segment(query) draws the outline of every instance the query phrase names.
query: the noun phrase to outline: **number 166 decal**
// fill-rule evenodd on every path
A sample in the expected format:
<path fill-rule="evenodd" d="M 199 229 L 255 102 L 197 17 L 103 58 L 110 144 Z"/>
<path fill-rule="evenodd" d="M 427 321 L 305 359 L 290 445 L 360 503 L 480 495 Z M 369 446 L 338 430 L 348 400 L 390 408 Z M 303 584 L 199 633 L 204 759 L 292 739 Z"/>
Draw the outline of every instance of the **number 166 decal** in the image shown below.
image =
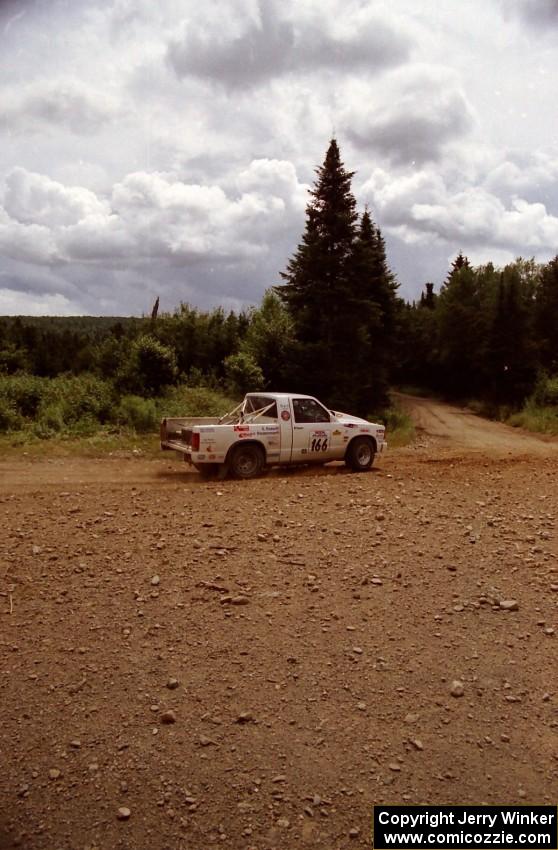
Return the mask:
<path fill-rule="evenodd" d="M 310 434 L 309 449 L 310 452 L 327 452 L 329 445 L 328 434 L 324 431 L 318 431 Z"/>

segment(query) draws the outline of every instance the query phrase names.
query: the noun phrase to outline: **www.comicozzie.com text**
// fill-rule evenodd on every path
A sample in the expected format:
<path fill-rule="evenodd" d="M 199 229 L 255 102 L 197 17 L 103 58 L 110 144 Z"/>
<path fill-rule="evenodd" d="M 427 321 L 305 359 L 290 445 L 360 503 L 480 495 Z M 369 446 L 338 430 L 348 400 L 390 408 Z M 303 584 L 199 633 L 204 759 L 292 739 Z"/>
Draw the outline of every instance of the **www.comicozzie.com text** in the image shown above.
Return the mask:
<path fill-rule="evenodd" d="M 459 819 L 454 812 L 424 812 L 417 814 L 381 812 L 379 816 L 379 823 L 386 826 L 390 825 L 415 828 L 422 825 L 436 828 L 443 825 L 459 826 L 487 826 L 494 829 L 499 818 L 502 826 L 541 826 L 553 824 L 556 816 L 552 813 L 539 814 L 534 812 L 523 813 L 518 811 L 502 811 L 493 813 L 472 814 L 464 811 Z"/>

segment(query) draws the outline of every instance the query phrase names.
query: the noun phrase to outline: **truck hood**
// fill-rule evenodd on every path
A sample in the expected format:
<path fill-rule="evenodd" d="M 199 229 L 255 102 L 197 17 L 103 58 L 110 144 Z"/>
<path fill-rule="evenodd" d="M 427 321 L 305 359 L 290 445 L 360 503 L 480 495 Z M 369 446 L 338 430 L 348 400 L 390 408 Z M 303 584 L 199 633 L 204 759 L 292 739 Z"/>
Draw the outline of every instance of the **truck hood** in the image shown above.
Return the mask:
<path fill-rule="evenodd" d="M 350 424 L 363 426 L 362 425 L 372 426 L 376 423 L 372 423 L 367 420 L 337 411 L 333 411 L 336 418 L 339 423 L 343 425 L 350 425 Z"/>

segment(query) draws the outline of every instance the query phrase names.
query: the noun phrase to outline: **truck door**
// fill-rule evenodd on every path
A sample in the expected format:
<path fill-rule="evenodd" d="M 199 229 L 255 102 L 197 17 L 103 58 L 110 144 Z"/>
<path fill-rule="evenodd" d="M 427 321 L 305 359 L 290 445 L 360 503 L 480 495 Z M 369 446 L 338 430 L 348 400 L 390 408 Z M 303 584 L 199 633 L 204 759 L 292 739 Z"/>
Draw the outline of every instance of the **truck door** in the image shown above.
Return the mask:
<path fill-rule="evenodd" d="M 292 405 L 293 438 L 291 462 L 323 462 L 333 458 L 332 441 L 332 432 L 336 426 L 326 408 L 313 398 L 301 398 L 293 397 L 291 401 Z"/>

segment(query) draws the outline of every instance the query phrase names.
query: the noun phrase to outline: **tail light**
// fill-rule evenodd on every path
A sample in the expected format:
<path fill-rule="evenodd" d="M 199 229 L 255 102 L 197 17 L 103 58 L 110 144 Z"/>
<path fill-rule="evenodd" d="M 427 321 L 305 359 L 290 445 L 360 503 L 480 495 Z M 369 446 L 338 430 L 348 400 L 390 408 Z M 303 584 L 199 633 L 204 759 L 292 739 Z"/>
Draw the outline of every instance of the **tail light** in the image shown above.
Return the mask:
<path fill-rule="evenodd" d="M 200 447 L 200 435 L 198 432 L 194 432 L 193 434 L 192 432 L 191 446 L 191 450 L 195 452 L 198 452 Z"/>

